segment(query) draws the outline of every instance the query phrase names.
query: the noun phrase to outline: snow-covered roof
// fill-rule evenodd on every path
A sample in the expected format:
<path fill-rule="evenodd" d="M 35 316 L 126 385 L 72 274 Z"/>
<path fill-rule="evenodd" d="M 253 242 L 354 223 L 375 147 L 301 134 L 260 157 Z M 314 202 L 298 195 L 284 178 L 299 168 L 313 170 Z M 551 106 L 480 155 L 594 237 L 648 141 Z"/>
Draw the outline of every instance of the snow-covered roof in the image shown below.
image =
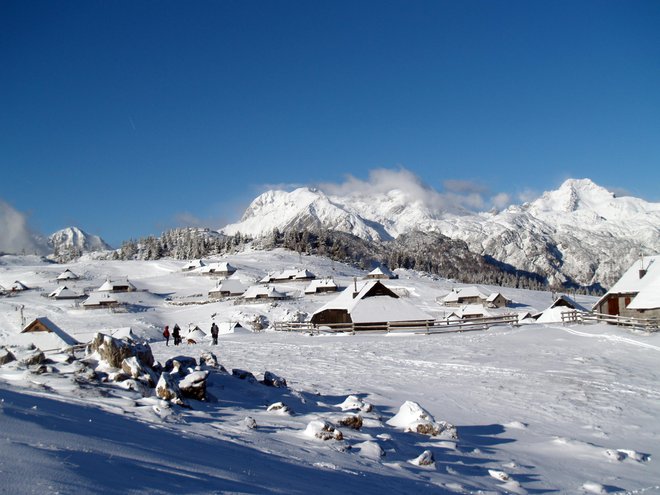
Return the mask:
<path fill-rule="evenodd" d="M 248 328 L 244 326 L 237 322 L 218 322 L 217 325 L 219 329 L 219 334 L 223 334 L 238 333 L 247 332 L 251 333 L 252 331 Z"/>
<path fill-rule="evenodd" d="M 333 279 L 315 279 L 310 281 L 309 285 L 305 288 L 304 293 L 314 293 L 321 289 L 330 289 L 337 290 L 337 285 Z"/>
<path fill-rule="evenodd" d="M 38 348 L 43 351 L 53 350 L 68 346 L 75 345 L 79 343 L 76 339 L 63 330 L 47 317 L 39 317 L 34 320 L 22 330 L 17 339 L 20 344 L 32 343 Z"/>
<path fill-rule="evenodd" d="M 578 310 L 579 311 L 588 311 L 586 308 L 567 295 L 561 295 L 555 299 L 548 309 L 551 309 L 557 307 L 561 307 Z"/>
<path fill-rule="evenodd" d="M 386 277 L 391 279 L 396 277 L 394 273 L 385 266 L 379 266 L 372 270 L 372 271 L 368 273 L 367 277 Z"/>
<path fill-rule="evenodd" d="M 82 304 L 84 306 L 93 306 L 115 304 L 119 302 L 113 295 L 103 292 L 91 292 L 88 297 Z"/>
<path fill-rule="evenodd" d="M 315 278 L 315 275 L 307 269 L 287 269 L 275 272 L 272 272 L 263 277 L 260 281 L 262 283 L 267 283 L 272 281 L 289 280 L 302 280 L 311 279 Z"/>
<path fill-rule="evenodd" d="M 209 293 L 218 292 L 228 292 L 232 295 L 238 295 L 242 294 L 246 291 L 247 287 L 241 280 L 229 278 L 221 281 L 219 285 L 215 288 L 210 290 Z"/>
<path fill-rule="evenodd" d="M 443 302 L 448 303 L 458 303 L 459 299 L 459 295 L 457 291 L 452 290 L 452 291 L 447 294 L 447 295 L 442 298 Z"/>
<path fill-rule="evenodd" d="M 459 298 L 470 298 L 477 297 L 485 300 L 488 296 L 481 292 L 478 288 L 474 286 L 462 288 L 458 291 Z"/>
<path fill-rule="evenodd" d="M 369 280 L 353 283 L 331 301 L 313 313 L 315 315 L 327 310 L 346 310 L 350 315 L 353 323 L 385 322 L 433 320 L 434 318 L 398 296 L 379 280 Z M 371 295 L 375 292 L 379 295 Z"/>
<path fill-rule="evenodd" d="M 482 304 L 468 304 L 459 308 L 458 312 L 462 317 L 471 316 L 482 316 L 487 317 L 492 315 Z"/>
<path fill-rule="evenodd" d="M 119 279 L 115 280 L 106 280 L 103 285 L 96 290 L 99 291 L 113 291 L 120 287 L 128 287 L 129 290 L 136 290 L 136 287 L 127 279 Z"/>
<path fill-rule="evenodd" d="M 59 280 L 75 280 L 79 278 L 78 276 L 69 269 L 67 269 L 59 275 L 56 279 Z"/>
<path fill-rule="evenodd" d="M 551 307 L 547 309 L 540 313 L 536 319 L 537 323 L 553 323 L 562 322 L 562 314 L 573 311 L 572 309 L 565 306 L 558 306 L 554 307 Z"/>
<path fill-rule="evenodd" d="M 601 299 L 601 300 L 612 294 L 636 294 L 628 306 L 628 308 L 640 310 L 660 308 L 660 255 L 646 256 L 641 260 L 637 260 L 623 275 Z M 640 270 L 646 271 L 640 279 Z"/>
<path fill-rule="evenodd" d="M 204 267 L 205 263 L 200 259 L 196 259 L 198 260 L 192 260 L 185 264 L 182 270 L 192 270 L 198 268 Z"/>
<path fill-rule="evenodd" d="M 237 269 L 227 262 L 215 262 L 203 267 L 200 271 L 203 273 L 234 273 Z"/>
<path fill-rule="evenodd" d="M 502 296 L 505 300 L 509 300 L 508 299 L 507 297 L 498 292 L 493 292 L 486 298 L 486 302 L 494 302 L 497 298 L 498 296 Z"/>
<path fill-rule="evenodd" d="M 26 285 L 19 281 L 16 281 L 11 285 L 10 290 L 13 291 L 22 291 L 30 289 L 26 286 Z"/>
<path fill-rule="evenodd" d="M 287 297 L 285 293 L 276 290 L 275 288 L 264 286 L 255 285 L 248 288 L 243 295 L 243 298 L 248 299 L 256 299 L 260 297 L 264 298 L 275 299 L 281 299 Z"/>
<path fill-rule="evenodd" d="M 184 335 L 182 335 L 183 340 L 191 339 L 196 341 L 197 342 L 201 341 L 206 338 L 207 334 L 202 330 L 199 327 L 195 326 L 194 328 L 190 330 Z"/>
<path fill-rule="evenodd" d="M 59 287 L 54 291 L 49 294 L 49 297 L 56 299 L 73 299 L 77 298 L 82 297 L 82 295 L 73 291 L 64 285 Z"/>

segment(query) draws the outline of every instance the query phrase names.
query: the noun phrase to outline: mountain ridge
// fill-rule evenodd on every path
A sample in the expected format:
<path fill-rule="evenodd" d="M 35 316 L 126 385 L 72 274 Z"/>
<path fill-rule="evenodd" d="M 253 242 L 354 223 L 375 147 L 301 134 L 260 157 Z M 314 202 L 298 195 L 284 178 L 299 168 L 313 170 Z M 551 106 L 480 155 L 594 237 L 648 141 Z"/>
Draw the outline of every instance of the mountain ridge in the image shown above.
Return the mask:
<path fill-rule="evenodd" d="M 660 204 L 628 196 L 619 197 L 588 179 L 567 179 L 557 190 L 545 192 L 536 200 L 520 205 L 513 205 L 499 212 L 470 212 L 452 206 L 429 190 L 428 197 L 416 197 L 396 189 L 363 197 L 358 194 L 328 194 L 317 188 L 299 188 L 289 192 L 278 190 L 265 192 L 252 202 L 239 222 L 225 226 L 220 232 L 230 235 L 240 232 L 256 238 L 268 235 L 274 230 L 286 231 L 290 229 L 325 229 L 348 233 L 370 241 L 388 241 L 415 230 L 440 233 L 450 238 L 464 241 L 473 252 L 514 268 L 544 276 L 550 285 L 575 284 L 585 286 L 610 285 L 618 276 L 640 253 L 649 254 L 660 251 Z"/>

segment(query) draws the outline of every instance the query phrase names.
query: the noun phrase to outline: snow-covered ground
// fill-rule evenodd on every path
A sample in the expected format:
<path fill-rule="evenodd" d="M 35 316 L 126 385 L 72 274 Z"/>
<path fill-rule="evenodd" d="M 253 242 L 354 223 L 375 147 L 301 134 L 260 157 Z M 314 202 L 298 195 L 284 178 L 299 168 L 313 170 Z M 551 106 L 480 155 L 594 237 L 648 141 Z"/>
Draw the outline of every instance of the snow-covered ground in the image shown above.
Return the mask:
<path fill-rule="evenodd" d="M 525 324 L 519 327 L 499 326 L 488 330 L 436 335 L 308 335 L 267 331 L 220 335 L 218 347 L 206 342 L 167 348 L 160 336 L 163 325 L 198 326 L 208 333 L 211 321 L 250 324 L 257 318 L 270 322 L 304 318 L 335 295 L 302 296 L 304 281 L 275 285 L 294 297 L 285 302 L 246 304 L 231 300 L 208 302 L 206 296 L 216 280 L 181 270 L 185 262 L 166 260 L 151 262 L 108 262 L 89 258 L 67 265 L 46 264 L 35 257 L 0 257 L 0 285 L 7 287 L 17 279 L 33 289 L 0 299 L 0 343 L 11 344 L 21 327 L 21 312 L 26 322 L 43 315 L 83 342 L 97 333 L 130 327 L 136 335 L 149 339 L 154 356 L 161 363 L 180 354 L 198 358 L 211 349 L 229 373 L 211 371 L 208 380 L 208 402 L 189 400 L 189 409 L 120 386 L 81 376 L 78 361 L 67 363 L 56 355 L 45 374 L 15 362 L 0 366 L 0 484 L 7 493 L 531 493 L 660 493 L 660 468 L 657 463 L 660 435 L 660 335 L 639 334 L 608 325 Z M 324 259 L 278 251 L 243 253 L 222 258 L 238 268 L 237 276 L 250 283 L 271 271 L 295 267 L 308 269 L 318 276 L 333 276 L 344 287 L 365 272 Z M 58 286 L 54 279 L 67 267 L 82 278 L 68 285 L 76 291 L 99 287 L 107 278 L 127 277 L 141 291 L 123 296 L 130 304 L 130 311 L 85 310 L 71 301 L 55 301 L 44 297 Z M 413 272 L 398 271 L 400 278 L 386 283 L 423 310 L 440 318 L 448 310 L 435 302 L 456 284 Z M 552 303 L 551 293 L 481 286 L 484 293 L 496 289 L 515 302 L 507 311 L 535 313 Z M 448 428 L 436 437 L 405 430 L 421 421 Z M 287 387 L 276 388 L 259 383 L 267 370 L 287 380 Z M 231 374 L 232 368 L 250 371 L 258 380 L 241 379 Z M 359 431 L 349 425 L 357 414 L 363 421 Z M 577 296 L 588 307 L 595 298 Z"/>

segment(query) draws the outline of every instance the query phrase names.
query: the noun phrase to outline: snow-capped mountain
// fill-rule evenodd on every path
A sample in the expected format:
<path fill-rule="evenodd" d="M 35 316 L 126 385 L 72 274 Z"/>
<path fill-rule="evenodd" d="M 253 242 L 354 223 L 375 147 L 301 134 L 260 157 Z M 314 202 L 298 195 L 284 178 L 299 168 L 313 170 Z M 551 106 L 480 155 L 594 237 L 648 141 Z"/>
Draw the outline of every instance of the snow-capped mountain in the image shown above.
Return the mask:
<path fill-rule="evenodd" d="M 59 253 L 76 253 L 80 254 L 84 252 L 107 250 L 112 249 L 101 237 L 87 233 L 76 227 L 69 227 L 60 230 L 52 234 L 48 237 L 48 244 L 53 250 L 56 255 Z"/>
<path fill-rule="evenodd" d="M 227 234 L 243 233 L 256 237 L 270 234 L 273 230 L 316 229 L 321 228 L 349 233 L 370 241 L 386 241 L 415 230 L 441 233 L 451 238 L 465 241 L 472 251 L 517 269 L 545 275 L 550 283 L 570 283 L 610 286 L 640 253 L 648 254 L 660 252 L 660 205 L 631 197 L 619 197 L 588 179 L 568 179 L 557 190 L 546 192 L 534 202 L 512 206 L 498 213 L 471 213 L 455 207 L 438 193 L 430 189 L 427 197 L 413 196 L 397 189 L 382 193 L 365 195 L 353 194 L 345 196 L 327 194 L 317 189 L 301 188 L 291 191 L 268 191 L 254 200 L 238 223 L 226 226 L 222 231 Z"/>

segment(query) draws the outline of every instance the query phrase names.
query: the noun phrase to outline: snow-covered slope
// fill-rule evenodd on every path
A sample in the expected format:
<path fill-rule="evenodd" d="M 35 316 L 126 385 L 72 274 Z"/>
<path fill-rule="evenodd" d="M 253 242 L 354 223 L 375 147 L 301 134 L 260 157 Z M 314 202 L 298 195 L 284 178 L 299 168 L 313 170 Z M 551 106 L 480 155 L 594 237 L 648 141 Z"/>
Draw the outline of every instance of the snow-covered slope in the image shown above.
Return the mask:
<path fill-rule="evenodd" d="M 98 236 L 87 233 L 76 227 L 69 227 L 60 230 L 50 235 L 48 239 L 48 243 L 55 253 L 62 252 L 71 252 L 76 251 L 80 253 L 95 251 L 107 250 L 112 248 Z"/>
<path fill-rule="evenodd" d="M 551 283 L 574 282 L 585 285 L 599 284 L 609 287 L 641 252 L 652 254 L 660 251 L 660 204 L 647 202 L 634 197 L 618 197 L 587 179 L 568 179 L 557 190 L 547 192 L 533 202 L 514 206 L 497 213 L 471 213 L 433 200 L 434 191 L 429 191 L 429 198 L 412 196 L 396 188 L 385 193 L 362 195 L 354 193 L 346 196 L 328 195 L 317 189 L 300 188 L 291 192 L 269 191 L 256 198 L 248 208 L 240 222 L 226 226 L 222 232 L 229 234 L 239 232 L 256 237 L 268 235 L 275 229 L 282 231 L 292 228 L 324 228 L 353 234 L 367 240 L 388 240 L 414 230 L 437 232 L 466 242 L 472 251 L 519 269 L 546 275 Z"/>
<path fill-rule="evenodd" d="M 14 341 L 25 320 L 45 316 L 84 343 L 97 332 L 132 334 L 148 339 L 156 361 L 165 365 L 173 357 L 188 356 L 199 362 L 203 353 L 213 352 L 229 373 L 209 369 L 207 401 L 189 399 L 187 408 L 157 397 L 151 388 L 141 388 L 136 380 L 110 381 L 111 369 L 95 366 L 99 374 L 91 373 L 94 359 L 82 361 L 83 349 L 74 356 L 51 354 L 39 365 L 21 361 L 33 351 L 15 351 L 17 360 L 0 365 L 0 460 L 2 488 L 6 493 L 124 493 L 363 494 L 518 494 L 659 493 L 660 485 L 659 371 L 660 334 L 640 334 L 604 324 L 538 324 L 492 326 L 489 330 L 429 335 L 371 333 L 338 335 L 266 331 L 222 334 L 216 347 L 207 340 L 193 345 L 166 346 L 159 334 L 165 324 L 208 331 L 211 321 L 251 323 L 257 317 L 272 322 L 307 316 L 336 296 L 332 294 L 303 295 L 306 282 L 277 283 L 277 288 L 291 294 L 289 301 L 246 303 L 236 299 L 210 300 L 205 295 L 218 281 L 196 272 L 182 272 L 185 262 L 165 258 L 155 261 L 94 260 L 87 255 L 66 266 L 82 277 L 71 286 L 80 292 L 98 287 L 106 278 L 127 277 L 140 290 L 124 295 L 132 303 L 123 311 L 81 309 L 76 303 L 41 297 L 57 286 L 56 277 L 64 268 L 34 256 L 1 256 L 0 285 L 19 279 L 33 289 L 0 298 L 0 352 Z M 304 267 L 321 277 L 332 276 L 343 288 L 367 272 L 320 257 L 275 250 L 247 251 L 208 261 L 230 261 L 240 279 L 252 284 L 269 271 Z M 436 302 L 458 284 L 420 272 L 397 270 L 398 279 L 384 282 L 401 297 L 438 318 L 452 310 Z M 500 311 L 535 312 L 551 304 L 551 292 L 480 286 L 482 292 L 499 290 L 515 304 Z M 455 426 L 456 436 L 431 436 L 416 432 L 420 420 L 440 425 L 445 421 Z M 269 371 L 287 380 L 287 387 L 273 387 L 231 374 L 239 368 L 260 380 Z M 329 422 L 343 433 L 343 440 L 315 438 Z M 341 423 L 359 414 L 363 423 L 358 430 Z M 578 303 L 590 306 L 597 298 L 578 294 Z M 269 407 L 282 402 L 290 411 Z"/>

